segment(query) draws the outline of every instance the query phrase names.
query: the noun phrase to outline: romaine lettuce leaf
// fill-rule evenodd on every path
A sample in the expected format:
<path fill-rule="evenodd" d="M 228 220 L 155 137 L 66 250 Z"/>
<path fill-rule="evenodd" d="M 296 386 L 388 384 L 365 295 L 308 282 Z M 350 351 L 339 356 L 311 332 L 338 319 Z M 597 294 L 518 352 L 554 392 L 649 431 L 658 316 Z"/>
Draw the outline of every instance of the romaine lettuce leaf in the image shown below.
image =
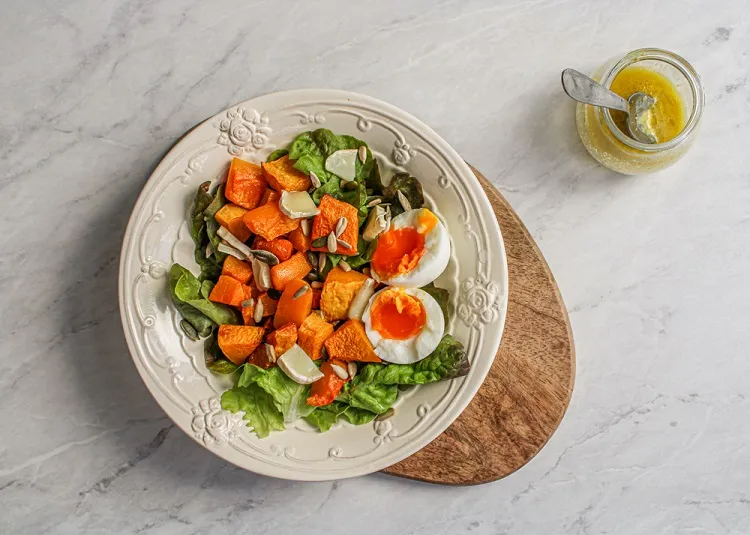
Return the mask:
<path fill-rule="evenodd" d="M 306 415 L 305 420 L 322 432 L 328 431 L 335 422 L 341 417 L 354 425 L 361 425 L 371 422 L 377 415 L 369 411 L 353 407 L 341 402 L 336 401 L 326 406 L 318 407 L 307 416 Z"/>
<path fill-rule="evenodd" d="M 283 420 L 288 423 L 305 416 L 314 410 L 314 407 L 308 406 L 306 402 L 310 389 L 310 385 L 300 385 L 289 378 L 278 366 L 265 370 L 251 364 L 245 364 L 237 385 L 241 387 L 246 387 L 252 384 L 256 384 L 272 397 L 275 406 L 283 415 Z"/>
<path fill-rule="evenodd" d="M 255 383 L 245 387 L 237 386 L 223 393 L 221 400 L 222 408 L 233 413 L 244 411 L 243 419 L 247 422 L 248 427 L 252 427 L 259 438 L 265 438 L 273 431 L 285 429 L 283 415 L 276 407 L 272 396 Z"/>
<path fill-rule="evenodd" d="M 396 385 L 383 384 L 371 381 L 358 375 L 354 380 L 346 384 L 342 392 L 335 400 L 347 404 L 352 407 L 365 410 L 377 414 L 381 414 L 387 411 L 395 402 L 398 395 L 398 389 Z"/>
<path fill-rule="evenodd" d="M 462 344 L 449 335 L 445 335 L 436 349 L 426 358 L 414 364 L 409 365 L 391 364 L 369 364 L 364 366 L 355 380 L 365 384 L 402 385 L 411 385 L 424 384 L 456 378 L 467 374 L 469 370 L 468 358 Z"/>

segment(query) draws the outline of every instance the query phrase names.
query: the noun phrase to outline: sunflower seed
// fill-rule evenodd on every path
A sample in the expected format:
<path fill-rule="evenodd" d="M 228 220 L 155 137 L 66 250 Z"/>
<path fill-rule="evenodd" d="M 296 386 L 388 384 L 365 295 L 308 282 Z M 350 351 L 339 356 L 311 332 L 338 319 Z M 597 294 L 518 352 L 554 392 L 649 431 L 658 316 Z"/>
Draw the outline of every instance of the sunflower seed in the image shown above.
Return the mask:
<path fill-rule="evenodd" d="M 267 290 L 271 287 L 270 268 L 268 264 L 259 260 L 258 258 L 253 257 L 252 262 L 252 270 L 256 285 L 259 289 L 263 291 Z"/>
<path fill-rule="evenodd" d="M 352 270 L 351 266 L 344 260 L 340 260 L 340 261 L 338 264 L 338 266 L 346 272 L 348 272 Z"/>
<path fill-rule="evenodd" d="M 328 235 L 327 240 L 327 248 L 330 253 L 336 253 L 337 249 L 337 238 L 335 233 L 333 232 L 332 232 Z"/>
<path fill-rule="evenodd" d="M 339 378 L 343 380 L 347 380 L 349 377 L 347 370 L 346 370 L 342 367 L 336 364 L 332 364 L 331 367 L 334 372 Z"/>
<path fill-rule="evenodd" d="M 318 188 L 322 185 L 320 180 L 316 174 L 314 172 L 310 171 L 309 176 L 311 180 L 311 182 L 314 188 Z"/>
<path fill-rule="evenodd" d="M 405 211 L 408 211 L 412 209 L 410 203 L 404 194 L 399 190 L 397 190 L 397 197 L 399 202 Z"/>
<path fill-rule="evenodd" d="M 318 270 L 321 275 L 322 275 L 324 270 L 326 266 L 327 257 L 325 253 L 321 252 L 318 255 Z"/>
<path fill-rule="evenodd" d="M 205 254 L 206 258 L 210 258 L 214 253 L 214 249 L 212 244 L 210 242 L 206 247 Z"/>
<path fill-rule="evenodd" d="M 261 322 L 263 317 L 264 307 L 263 302 L 259 300 L 255 308 L 253 315 L 253 319 L 256 323 L 260 323 Z"/>
<path fill-rule="evenodd" d="M 326 247 L 327 243 L 327 238 L 326 236 L 322 236 L 313 240 L 311 243 L 312 247 L 316 248 L 325 247 Z"/>
<path fill-rule="evenodd" d="M 269 362 L 274 363 L 276 362 L 277 358 L 275 349 L 273 345 L 266 343 L 265 346 L 265 351 L 267 359 Z"/>
<path fill-rule="evenodd" d="M 222 241 L 217 247 L 217 251 L 234 257 L 240 260 L 244 261 L 247 257 L 233 247 L 227 244 Z"/>
<path fill-rule="evenodd" d="M 309 282 L 317 282 L 318 280 L 318 275 L 316 271 L 311 271 L 305 278 L 304 280 L 306 280 Z"/>
<path fill-rule="evenodd" d="M 371 208 L 382 203 L 384 201 L 380 198 L 375 198 L 366 205 L 367 208 Z"/>
<path fill-rule="evenodd" d="M 367 148 L 363 145 L 359 147 L 358 152 L 358 156 L 361 163 L 365 163 L 365 162 L 367 158 Z"/>
<path fill-rule="evenodd" d="M 300 223 L 302 232 L 305 237 L 309 237 L 311 230 L 311 223 L 309 219 L 302 219 Z"/>
<path fill-rule="evenodd" d="M 183 332 L 191 339 L 195 341 L 199 340 L 199 336 L 197 331 L 193 325 L 189 323 L 186 319 L 180 321 L 180 326 Z"/>
<path fill-rule="evenodd" d="M 343 234 L 346 229 L 348 224 L 348 220 L 344 217 L 341 217 L 338 221 L 336 225 L 335 232 L 336 237 L 338 238 Z"/>
<path fill-rule="evenodd" d="M 295 300 L 300 297 L 304 295 L 311 288 L 306 284 L 302 286 L 293 294 L 293 295 L 292 299 Z"/>
<path fill-rule="evenodd" d="M 323 287 L 323 283 L 319 281 L 312 281 L 311 284 L 310 284 L 313 289 L 319 289 Z"/>
<path fill-rule="evenodd" d="M 384 421 L 390 418 L 395 414 L 395 411 L 392 407 L 385 412 L 379 415 L 374 419 L 377 421 Z"/>
<path fill-rule="evenodd" d="M 254 306 L 255 299 L 254 301 L 253 297 L 242 302 L 241 305 L 244 309 L 246 307 L 250 307 Z"/>
<path fill-rule="evenodd" d="M 353 378 L 356 376 L 358 369 L 356 362 L 352 361 L 349 361 L 347 365 L 348 370 L 347 370 L 350 377 Z"/>
<path fill-rule="evenodd" d="M 262 262 L 271 266 L 277 265 L 280 261 L 276 255 L 268 251 L 264 250 L 251 250 L 252 255 L 256 258 Z"/>
<path fill-rule="evenodd" d="M 337 238 L 336 242 L 337 244 L 345 249 L 350 250 L 354 249 L 353 248 L 349 243 L 343 240 Z M 330 241 L 329 243 L 329 250 L 330 248 Z"/>

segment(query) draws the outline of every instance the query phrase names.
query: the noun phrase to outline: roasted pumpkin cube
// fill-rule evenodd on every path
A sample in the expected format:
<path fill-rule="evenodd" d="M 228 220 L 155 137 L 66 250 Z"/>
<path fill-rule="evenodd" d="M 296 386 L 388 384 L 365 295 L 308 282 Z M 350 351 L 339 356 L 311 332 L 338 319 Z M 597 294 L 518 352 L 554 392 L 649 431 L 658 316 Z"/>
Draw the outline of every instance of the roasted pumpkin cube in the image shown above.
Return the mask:
<path fill-rule="evenodd" d="M 287 155 L 274 161 L 262 163 L 262 167 L 266 174 L 266 178 L 271 187 L 278 191 L 307 191 L 311 185 L 311 181 L 308 176 L 293 167 L 294 163 Z"/>
<path fill-rule="evenodd" d="M 227 199 L 233 203 L 249 210 L 256 208 L 259 204 L 264 192 L 267 188 L 267 182 L 262 168 L 252 163 L 236 158 L 231 162 L 224 193 Z"/>
<path fill-rule="evenodd" d="M 341 217 L 347 220 L 347 226 L 339 239 L 352 247 L 347 249 L 338 242 L 336 254 L 352 256 L 358 254 L 358 231 L 359 225 L 357 208 L 343 201 L 338 200 L 329 195 L 324 195 L 319 205 L 319 213 L 314 217 L 311 235 L 312 241 L 328 236 L 331 232 L 335 232 L 336 227 Z M 322 247 L 312 247 L 312 250 L 317 251 L 329 252 L 327 245 Z"/>

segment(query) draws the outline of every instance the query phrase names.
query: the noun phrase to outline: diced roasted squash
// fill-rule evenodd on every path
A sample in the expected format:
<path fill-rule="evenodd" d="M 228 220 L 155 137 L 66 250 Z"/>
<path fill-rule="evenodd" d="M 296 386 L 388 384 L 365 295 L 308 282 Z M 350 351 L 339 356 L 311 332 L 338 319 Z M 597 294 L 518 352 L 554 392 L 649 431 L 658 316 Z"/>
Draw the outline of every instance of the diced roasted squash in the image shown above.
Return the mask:
<path fill-rule="evenodd" d="M 225 195 L 228 200 L 246 209 L 251 210 L 255 208 L 259 205 L 261 198 L 267 187 L 267 182 L 265 178 L 265 174 L 260 166 L 234 157 L 231 163 L 225 188 Z"/>
<path fill-rule="evenodd" d="M 301 325 L 298 330 L 298 345 L 314 360 L 321 358 L 321 352 L 325 341 L 334 331 L 333 325 L 327 322 L 318 313 L 312 313 L 307 316 Z"/>
<path fill-rule="evenodd" d="M 298 219 L 292 219 L 283 214 L 279 208 L 277 203 L 268 203 L 249 211 L 242 217 L 245 224 L 251 232 L 260 236 L 269 241 L 279 237 L 292 231 L 298 227 L 300 223 Z"/>
<path fill-rule="evenodd" d="M 266 330 L 261 327 L 230 325 L 220 325 L 218 333 L 218 344 L 221 350 L 227 358 L 237 365 L 241 365 L 262 342 Z"/>
<path fill-rule="evenodd" d="M 252 278 L 253 273 L 252 268 L 249 264 L 232 256 L 227 256 L 223 264 L 222 271 L 222 275 L 230 276 L 243 284 L 247 285 Z"/>
<path fill-rule="evenodd" d="M 266 174 L 266 178 L 269 184 L 277 191 L 307 191 L 311 185 L 311 181 L 308 176 L 293 167 L 294 162 L 290 160 L 288 155 L 274 161 L 262 163 L 262 167 Z"/>
<path fill-rule="evenodd" d="M 333 365 L 340 366 L 343 370 L 347 370 L 347 366 L 346 362 L 335 360 L 328 360 L 320 367 L 320 371 L 324 374 L 323 378 L 316 381 L 312 384 L 310 394 L 306 400 L 306 404 L 312 406 L 324 406 L 333 402 L 347 381 L 339 377 L 333 369 Z"/>
<path fill-rule="evenodd" d="M 321 296 L 320 307 L 328 321 L 336 321 L 348 318 L 348 309 L 357 292 L 362 286 L 368 277 L 363 274 L 353 270 L 347 272 L 337 266 L 331 270 L 325 280 Z"/>
<path fill-rule="evenodd" d="M 307 283 L 300 279 L 294 279 L 287 284 L 279 300 L 273 324 L 276 329 L 288 323 L 294 323 L 298 328 L 311 311 L 312 299 L 312 293 L 311 289 Z M 304 286 L 308 290 L 301 290 Z"/>
<path fill-rule="evenodd" d="M 266 341 L 274 347 L 275 353 L 277 358 L 282 355 L 297 343 L 298 333 L 297 326 L 293 323 L 288 323 L 266 335 Z"/>
<path fill-rule="evenodd" d="M 233 306 L 239 307 L 245 298 L 245 294 L 243 284 L 234 278 L 226 275 L 221 275 L 211 292 L 209 296 L 210 301 L 221 303 Z"/>
<path fill-rule="evenodd" d="M 288 283 L 295 279 L 302 279 L 310 273 L 312 267 L 304 253 L 298 252 L 293 255 L 287 260 L 276 265 L 271 268 L 271 279 L 273 287 L 277 290 L 284 291 Z"/>
<path fill-rule="evenodd" d="M 347 219 L 347 224 L 346 228 L 339 238 L 342 241 L 351 246 L 351 248 L 346 248 L 339 243 L 336 252 L 338 254 L 351 256 L 357 254 L 359 221 L 357 208 L 343 201 L 338 200 L 329 195 L 325 195 L 321 200 L 319 207 L 319 214 L 314 217 L 311 236 L 313 241 L 322 237 L 327 237 L 330 233 L 335 231 L 338 221 L 342 218 Z M 327 246 L 321 247 L 313 247 L 312 250 L 328 252 Z"/>
<path fill-rule="evenodd" d="M 381 360 L 375 353 L 373 347 L 366 334 L 363 323 L 357 320 L 348 320 L 325 341 L 325 346 L 330 358 L 348 361 L 373 362 L 381 362 Z"/>

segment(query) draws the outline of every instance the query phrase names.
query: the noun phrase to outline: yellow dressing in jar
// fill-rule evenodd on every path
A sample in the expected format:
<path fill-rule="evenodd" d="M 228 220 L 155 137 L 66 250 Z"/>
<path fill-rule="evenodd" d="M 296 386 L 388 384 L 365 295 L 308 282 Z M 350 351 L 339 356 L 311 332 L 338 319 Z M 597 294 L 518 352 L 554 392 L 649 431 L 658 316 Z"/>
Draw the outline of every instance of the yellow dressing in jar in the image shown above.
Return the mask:
<path fill-rule="evenodd" d="M 636 92 L 643 92 L 655 98 L 655 103 L 645 116 L 650 131 L 655 135 L 657 142 L 652 144 L 638 142 L 629 134 L 624 113 L 578 103 L 576 109 L 576 122 L 579 135 L 584 146 L 593 158 L 607 168 L 623 174 L 641 174 L 659 171 L 675 163 L 686 153 L 695 137 L 704 106 L 704 94 L 700 79 L 692 66 L 678 55 L 661 49 L 636 50 L 603 65 L 592 74 L 592 78 L 626 99 Z"/>
<path fill-rule="evenodd" d="M 633 94 L 639 92 L 645 93 L 655 99 L 655 103 L 648 113 L 648 123 L 649 129 L 655 136 L 658 143 L 663 143 L 676 137 L 683 129 L 685 125 L 685 116 L 683 102 L 676 88 L 666 76 L 648 68 L 631 66 L 624 69 L 618 74 L 611 84 L 610 89 L 627 100 Z M 624 134 L 629 135 L 626 113 L 612 110 L 611 115 L 615 124 Z"/>

